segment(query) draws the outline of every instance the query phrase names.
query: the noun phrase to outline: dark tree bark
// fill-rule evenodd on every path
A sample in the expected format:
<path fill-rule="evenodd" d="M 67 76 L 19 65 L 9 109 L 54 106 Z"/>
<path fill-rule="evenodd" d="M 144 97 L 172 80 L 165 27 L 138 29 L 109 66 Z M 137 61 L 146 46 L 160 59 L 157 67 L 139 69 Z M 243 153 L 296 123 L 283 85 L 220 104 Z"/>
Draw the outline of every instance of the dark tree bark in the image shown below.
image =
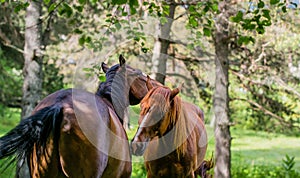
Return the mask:
<path fill-rule="evenodd" d="M 21 117 L 25 118 L 29 116 L 41 98 L 42 92 L 42 62 L 43 58 L 42 51 L 42 24 L 40 19 L 42 11 L 42 1 L 37 1 L 31 0 L 29 1 L 30 5 L 26 8 L 25 29 L 25 35 L 24 58 L 24 66 L 23 70 L 24 80 L 23 86 L 22 109 L 22 113 Z M 25 178 L 30 177 L 28 168 L 27 163 L 18 162 L 18 166 L 20 166 L 20 170 L 18 175 L 15 177 Z"/>
<path fill-rule="evenodd" d="M 152 72 L 154 72 L 154 78 L 161 83 L 164 84 L 165 80 L 166 71 L 168 54 L 168 50 L 170 42 L 170 34 L 173 21 L 176 7 L 175 3 L 171 3 L 170 6 L 169 11 L 169 15 L 166 16 L 167 20 L 167 22 L 163 24 L 161 23 L 160 22 L 157 28 L 157 34 L 156 39 L 153 50 L 152 63 Z M 174 2 L 174 0 L 171 1 Z"/>
<path fill-rule="evenodd" d="M 228 29 L 230 1 L 226 0 L 219 3 L 219 9 L 221 13 L 217 16 L 216 23 L 216 27 L 214 36 L 215 50 L 216 79 L 215 82 L 214 105 L 214 111 L 216 120 L 215 123 L 215 135 L 216 143 L 215 148 L 216 164 L 214 172 L 214 176 L 217 178 L 227 178 L 231 176 L 230 170 L 231 166 L 230 164 L 231 160 L 231 153 L 230 149 L 231 143 L 230 128 L 229 105 L 229 101 L 228 88 L 229 84 L 228 77 L 228 68 L 229 64 L 228 59 L 229 53 L 228 42 L 229 44 Z"/>

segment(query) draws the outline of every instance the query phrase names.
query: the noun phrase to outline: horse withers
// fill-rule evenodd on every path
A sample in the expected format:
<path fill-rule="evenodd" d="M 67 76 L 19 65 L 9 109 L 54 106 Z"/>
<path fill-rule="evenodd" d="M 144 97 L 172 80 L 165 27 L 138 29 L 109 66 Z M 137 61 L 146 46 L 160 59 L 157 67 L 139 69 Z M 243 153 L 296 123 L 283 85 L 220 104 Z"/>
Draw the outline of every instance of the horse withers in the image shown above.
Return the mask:
<path fill-rule="evenodd" d="M 202 177 L 206 177 L 206 171 L 213 166 L 212 162 L 204 161 L 204 157 L 207 149 L 207 136 L 202 111 L 194 105 L 183 101 L 177 95 L 181 89 L 179 88 L 172 90 L 167 87 L 161 86 L 153 87 L 151 83 L 147 82 L 148 89 L 150 90 L 141 102 L 141 109 L 138 129 L 132 141 L 131 145 L 132 153 L 139 156 L 144 154 L 144 160 L 147 172 L 147 177 L 166 177 L 173 178 L 194 177 L 198 175 Z"/>

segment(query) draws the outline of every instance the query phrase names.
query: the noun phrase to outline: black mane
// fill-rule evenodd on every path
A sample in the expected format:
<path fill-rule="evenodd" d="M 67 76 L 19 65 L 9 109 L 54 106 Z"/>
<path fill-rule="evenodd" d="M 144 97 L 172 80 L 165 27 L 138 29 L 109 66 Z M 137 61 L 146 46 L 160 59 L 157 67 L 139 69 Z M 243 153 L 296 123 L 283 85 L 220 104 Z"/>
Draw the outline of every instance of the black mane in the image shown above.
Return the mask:
<path fill-rule="evenodd" d="M 106 73 L 106 81 L 100 83 L 98 88 L 96 94 L 97 95 L 103 98 L 106 98 L 113 105 L 114 109 L 118 116 L 121 122 L 122 123 L 123 123 L 124 113 L 125 108 L 130 105 L 129 104 L 128 97 L 129 87 L 127 86 L 127 82 L 125 74 L 125 67 L 127 66 L 121 66 L 121 70 L 119 64 L 117 64 L 108 69 Z"/>
<path fill-rule="evenodd" d="M 118 70 L 120 66 L 121 65 L 117 64 L 113 66 L 106 72 L 106 81 L 100 83 L 97 90 L 96 95 L 97 95 L 104 98 L 109 99 L 107 100 L 112 101 L 111 94 L 111 89 L 113 81 L 114 78 L 117 73 L 117 69 Z"/>

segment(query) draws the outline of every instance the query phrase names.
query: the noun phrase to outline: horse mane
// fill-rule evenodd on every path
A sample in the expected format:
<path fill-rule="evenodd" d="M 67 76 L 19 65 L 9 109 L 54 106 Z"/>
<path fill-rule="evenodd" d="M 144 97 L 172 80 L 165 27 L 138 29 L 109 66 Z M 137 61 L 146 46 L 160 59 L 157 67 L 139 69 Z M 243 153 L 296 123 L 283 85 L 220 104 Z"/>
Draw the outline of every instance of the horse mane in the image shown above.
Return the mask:
<path fill-rule="evenodd" d="M 119 118 L 119 119 L 123 124 L 124 110 L 129 104 L 128 103 L 128 94 L 124 92 L 128 91 L 129 87 L 127 85 L 126 78 L 126 74 L 124 68 L 125 66 L 121 66 L 121 70 L 119 64 L 117 64 L 113 66 L 106 72 L 106 81 L 100 83 L 96 92 L 96 95 L 100 96 L 102 98 L 106 98 L 112 105 Z"/>
<path fill-rule="evenodd" d="M 106 76 L 106 81 L 100 83 L 96 92 L 96 96 L 97 95 L 101 97 L 103 97 L 109 100 L 110 102 L 111 100 L 111 86 L 113 82 L 113 80 L 115 76 L 117 73 L 117 71 L 120 66 L 121 65 L 117 64 L 113 66 L 107 71 Z"/>
<path fill-rule="evenodd" d="M 170 88 L 163 86 L 158 86 L 151 89 L 141 102 L 143 108 L 150 108 L 154 103 L 158 105 L 163 112 L 164 110 L 165 114 L 162 123 L 159 129 L 160 129 L 161 135 L 167 134 L 170 131 L 174 132 L 174 139 L 173 146 L 176 150 L 178 158 L 186 151 L 187 147 L 188 130 L 188 129 L 182 105 L 181 98 L 177 96 L 170 100 L 171 92 Z M 146 109 L 140 112 L 143 116 L 147 113 Z"/>

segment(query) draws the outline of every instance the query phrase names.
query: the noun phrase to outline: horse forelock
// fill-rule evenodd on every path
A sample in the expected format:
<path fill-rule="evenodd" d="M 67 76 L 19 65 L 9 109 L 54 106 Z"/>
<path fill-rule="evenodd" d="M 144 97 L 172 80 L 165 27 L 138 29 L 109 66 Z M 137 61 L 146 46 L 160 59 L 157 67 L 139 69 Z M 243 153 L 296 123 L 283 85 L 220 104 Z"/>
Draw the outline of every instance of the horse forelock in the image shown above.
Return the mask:
<path fill-rule="evenodd" d="M 165 112 L 169 109 L 170 105 L 170 104 L 169 100 L 171 91 L 170 93 L 168 90 L 170 90 L 169 88 L 165 87 L 155 87 L 151 90 L 150 90 L 142 100 L 141 103 L 142 108 L 141 115 L 145 115 L 150 107 L 154 105 L 158 106 L 159 107 L 161 111 Z"/>

